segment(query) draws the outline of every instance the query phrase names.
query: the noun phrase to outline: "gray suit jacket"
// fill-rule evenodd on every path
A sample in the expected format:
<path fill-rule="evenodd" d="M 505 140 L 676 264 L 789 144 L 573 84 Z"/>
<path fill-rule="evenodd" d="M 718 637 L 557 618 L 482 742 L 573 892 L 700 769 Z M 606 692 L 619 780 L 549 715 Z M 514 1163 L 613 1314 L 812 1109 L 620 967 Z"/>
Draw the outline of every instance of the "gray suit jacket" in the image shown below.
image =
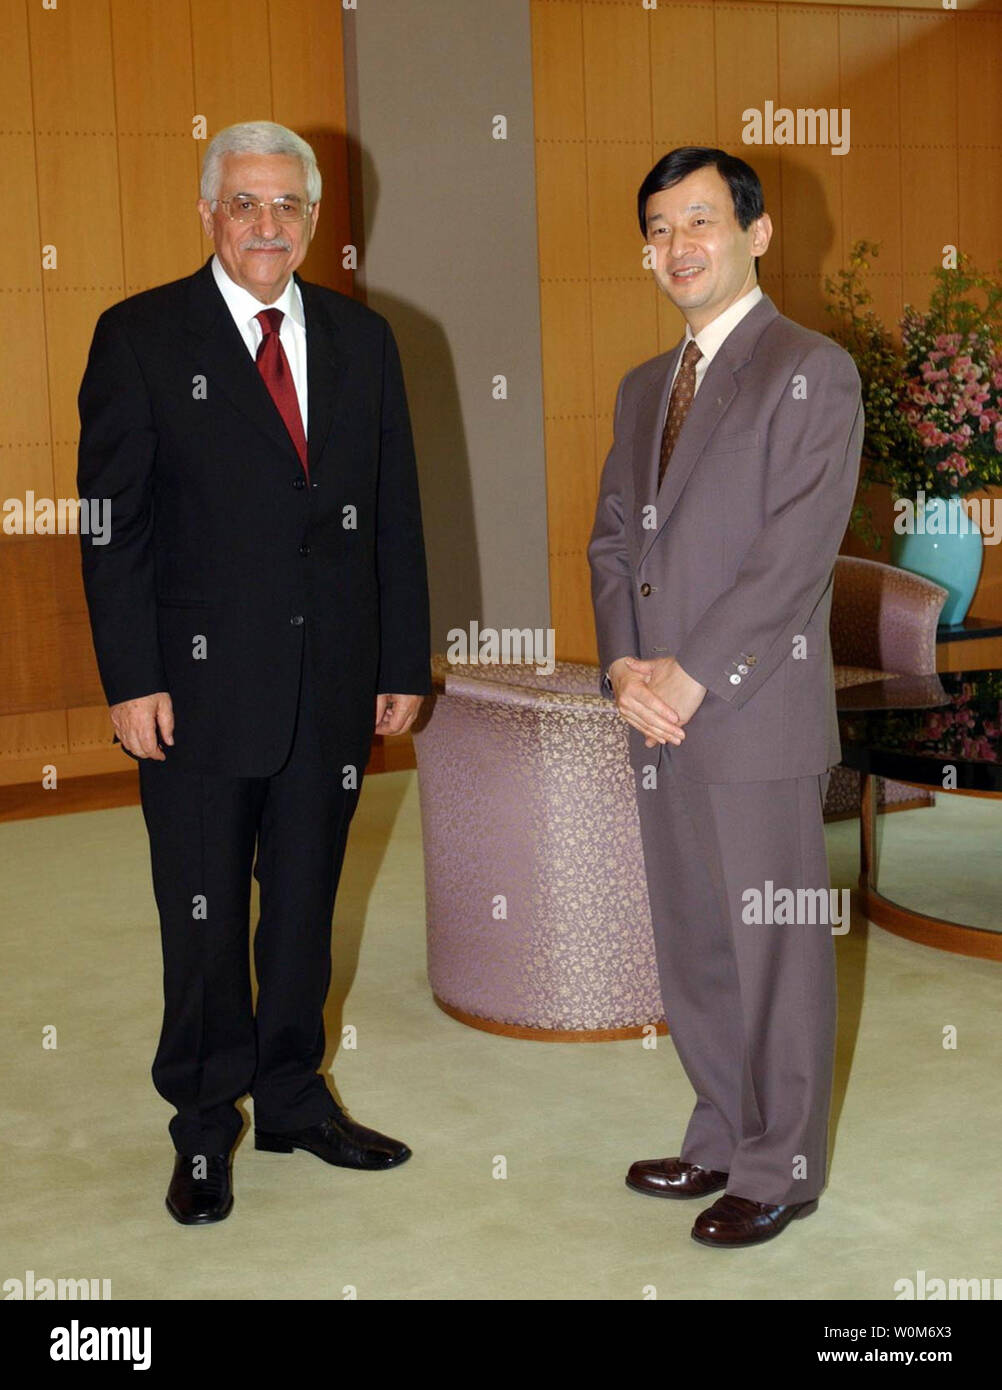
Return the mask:
<path fill-rule="evenodd" d="M 828 627 L 834 561 L 849 519 L 856 490 L 864 426 L 859 376 L 852 358 L 832 340 L 783 317 L 766 295 L 730 333 L 709 365 L 681 430 L 660 491 L 656 488 L 660 441 L 674 366 L 683 344 L 631 370 L 620 384 L 615 411 L 614 442 L 605 463 L 589 553 L 601 671 L 617 658 L 674 655 L 685 671 L 708 688 L 704 702 L 686 727 L 686 739 L 669 753 L 678 772 L 702 783 L 769 780 L 821 773 L 841 760 Z M 630 727 L 631 760 L 635 767 L 659 763 L 662 748 L 645 749 L 643 737 Z"/>

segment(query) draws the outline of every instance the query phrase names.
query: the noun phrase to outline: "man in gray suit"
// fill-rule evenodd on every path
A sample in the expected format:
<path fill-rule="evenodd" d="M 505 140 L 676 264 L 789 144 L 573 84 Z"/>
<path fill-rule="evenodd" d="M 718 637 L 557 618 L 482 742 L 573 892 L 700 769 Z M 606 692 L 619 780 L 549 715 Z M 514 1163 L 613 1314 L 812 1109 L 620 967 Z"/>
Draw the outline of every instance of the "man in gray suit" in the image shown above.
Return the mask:
<path fill-rule="evenodd" d="M 661 988 L 672 1040 L 698 1099 L 677 1157 L 634 1162 L 626 1181 L 633 1190 L 662 1197 L 695 1198 L 724 1190 L 697 1218 L 691 1235 L 709 1246 L 757 1245 L 815 1210 L 825 1181 L 836 1011 L 835 972 L 822 811 L 830 767 L 841 760 L 828 629 L 834 561 L 852 509 L 864 426 L 859 377 L 852 359 L 831 340 L 784 318 L 757 285 L 757 262 L 773 234 L 758 177 L 745 162 L 716 149 L 685 147 L 666 154 L 640 186 L 637 209 L 658 285 L 686 318 L 685 337 L 675 348 L 631 370 L 620 384 L 589 554 L 603 686 L 628 724 Z M 792 918 L 772 907 L 784 899 L 796 905 Z"/>

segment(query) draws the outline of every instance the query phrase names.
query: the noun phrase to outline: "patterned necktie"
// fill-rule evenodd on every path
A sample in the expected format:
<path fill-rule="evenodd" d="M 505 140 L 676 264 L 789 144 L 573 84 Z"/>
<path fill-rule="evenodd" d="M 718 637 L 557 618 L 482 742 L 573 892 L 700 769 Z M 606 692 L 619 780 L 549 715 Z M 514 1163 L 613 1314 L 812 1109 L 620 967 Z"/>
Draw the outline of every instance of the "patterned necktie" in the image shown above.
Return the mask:
<path fill-rule="evenodd" d="M 260 311 L 255 317 L 262 327 L 263 337 L 256 356 L 257 367 L 282 417 L 308 478 L 307 446 L 297 394 L 288 360 L 280 340 L 280 329 L 284 314 L 275 307 Z"/>
<path fill-rule="evenodd" d="M 702 354 L 694 340 L 690 340 L 684 350 L 681 366 L 673 386 L 661 443 L 658 479 L 658 489 L 660 490 L 668 463 L 695 393 L 696 365 Z"/>

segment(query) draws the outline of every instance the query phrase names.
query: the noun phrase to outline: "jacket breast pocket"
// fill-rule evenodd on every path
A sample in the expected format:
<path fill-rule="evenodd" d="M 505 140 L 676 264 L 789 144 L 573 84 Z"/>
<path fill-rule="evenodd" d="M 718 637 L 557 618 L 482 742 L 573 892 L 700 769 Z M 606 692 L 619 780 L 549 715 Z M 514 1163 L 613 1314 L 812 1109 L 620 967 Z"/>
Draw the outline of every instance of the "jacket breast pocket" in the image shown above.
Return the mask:
<path fill-rule="evenodd" d="M 211 606 L 209 600 L 200 598 L 185 598 L 157 597 L 157 607 L 175 609 L 207 609 Z"/>
<path fill-rule="evenodd" d="M 755 448 L 759 442 L 759 431 L 752 429 L 725 435 L 712 435 L 705 446 L 704 456 L 713 456 L 719 454 L 738 452 L 747 452 Z"/>

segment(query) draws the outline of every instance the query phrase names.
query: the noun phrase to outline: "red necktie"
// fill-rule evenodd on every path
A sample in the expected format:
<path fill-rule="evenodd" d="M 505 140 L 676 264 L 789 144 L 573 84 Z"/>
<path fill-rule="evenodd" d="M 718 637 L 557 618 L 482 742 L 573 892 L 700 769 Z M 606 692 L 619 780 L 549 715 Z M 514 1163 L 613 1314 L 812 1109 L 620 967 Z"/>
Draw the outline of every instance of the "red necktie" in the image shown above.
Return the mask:
<path fill-rule="evenodd" d="M 257 367 L 283 419 L 289 434 L 295 445 L 305 472 L 308 478 L 307 444 L 294 381 L 279 335 L 284 313 L 274 307 L 259 312 L 255 317 L 262 327 L 263 337 L 256 356 Z"/>

